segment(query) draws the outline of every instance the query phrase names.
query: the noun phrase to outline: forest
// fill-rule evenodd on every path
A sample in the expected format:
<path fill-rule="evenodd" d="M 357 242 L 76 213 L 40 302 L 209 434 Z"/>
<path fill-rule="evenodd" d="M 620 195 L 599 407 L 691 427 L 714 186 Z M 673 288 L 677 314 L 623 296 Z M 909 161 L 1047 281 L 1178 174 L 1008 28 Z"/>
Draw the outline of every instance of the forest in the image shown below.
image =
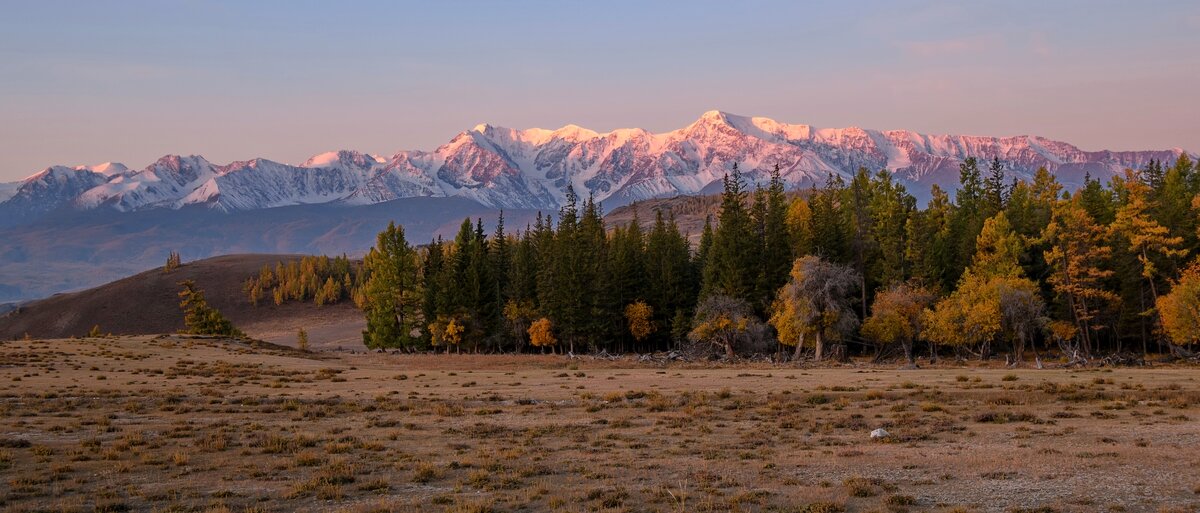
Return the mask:
<path fill-rule="evenodd" d="M 350 283 L 361 282 L 352 294 L 368 319 L 363 342 L 370 348 L 488 352 L 527 351 L 613 352 L 685 350 L 728 356 L 764 354 L 779 358 L 843 358 L 854 355 L 913 360 L 917 357 L 985 358 L 1003 356 L 1014 365 L 1050 352 L 1075 363 L 1110 354 L 1189 356 L 1200 337 L 1200 167 L 1185 154 L 1173 163 L 1154 162 L 1103 183 L 1089 176 L 1078 190 L 1069 193 L 1048 170 L 1039 169 L 1031 181 L 1007 179 L 1002 161 L 981 162 L 971 157 L 960 165 L 960 188 L 951 196 L 936 186 L 924 207 L 885 171 L 860 170 L 848 183 L 837 175 L 799 195 L 786 195 L 777 166 L 768 183 L 750 189 L 736 164 L 724 179 L 719 215 L 706 222 L 698 245 L 691 245 L 670 212 L 657 211 L 652 228 L 642 228 L 637 219 L 623 226 L 605 226 L 600 204 L 570 192 L 557 216 L 539 214 L 534 225 L 507 233 L 502 216 L 493 233 L 486 233 L 480 221 L 465 220 L 453 241 L 438 239 L 418 249 L 406 241 L 402 226 L 388 225 L 353 278 L 340 263 L 325 283 L 339 283 L 339 295 L 350 294 Z M 321 292 L 320 280 L 311 279 L 299 296 Z M 295 295 L 296 285 L 274 294 Z"/>

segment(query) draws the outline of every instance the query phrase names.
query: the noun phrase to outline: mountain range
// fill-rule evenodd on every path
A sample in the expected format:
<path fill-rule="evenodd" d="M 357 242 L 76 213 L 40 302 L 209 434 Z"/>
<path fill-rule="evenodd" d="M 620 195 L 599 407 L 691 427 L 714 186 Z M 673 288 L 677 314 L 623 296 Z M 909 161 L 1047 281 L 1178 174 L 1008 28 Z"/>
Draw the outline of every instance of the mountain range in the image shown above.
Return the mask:
<path fill-rule="evenodd" d="M 1170 162 L 1184 152 L 1180 149 L 1152 151 L 1084 151 L 1072 145 L 1034 136 L 996 137 L 926 135 L 908 131 L 881 131 L 856 128 L 826 129 L 711 111 L 682 129 L 658 134 L 635 128 L 600 133 L 572 125 L 555 130 L 535 129 L 517 130 L 479 124 L 432 151 L 401 151 L 388 158 L 346 150 L 319 154 L 296 166 L 260 159 L 217 165 L 199 156 L 165 156 L 141 170 L 114 163 L 89 166 L 52 166 L 20 182 L 0 184 L 0 301 L 19 301 L 97 285 L 161 265 L 172 250 L 191 260 L 233 253 L 362 254 L 373 244 L 375 234 L 392 220 L 405 226 L 410 242 L 423 243 L 438 235 L 452 237 L 463 217 L 481 218 L 490 225 L 503 208 L 508 227 L 522 228 L 540 212 L 552 212 L 563 204 L 569 187 L 581 196 L 594 196 L 611 214 L 611 223 L 627 222 L 635 209 L 681 208 L 681 224 L 695 235 L 704 216 L 688 219 L 687 212 L 712 210 L 704 198 L 649 199 L 719 192 L 721 179 L 737 162 L 750 182 L 764 182 L 776 164 L 790 189 L 823 184 L 831 174 L 848 177 L 858 169 L 887 170 L 919 199 L 925 199 L 934 183 L 949 191 L 958 188 L 958 165 L 966 158 L 1001 159 L 1010 177 L 1027 177 L 1044 165 L 1068 188 L 1078 187 L 1086 173 L 1104 180 L 1126 168 L 1141 168 L 1152 159 Z M 654 218 L 644 210 L 642 221 Z M 634 209 L 617 208 L 637 202 Z"/>
<path fill-rule="evenodd" d="M 763 182 L 776 164 L 789 189 L 822 184 L 830 174 L 848 177 L 862 166 L 873 171 L 887 169 L 919 199 L 926 199 L 933 183 L 951 191 L 957 187 L 958 165 L 966 158 L 1001 159 L 1009 176 L 1024 179 L 1044 165 L 1069 188 L 1080 184 L 1085 173 L 1104 180 L 1126 168 L 1140 168 L 1152 159 L 1171 161 L 1183 153 L 1182 149 L 1139 151 L 1084 151 L 1070 144 L 1035 136 L 994 137 L 922 134 L 905 130 L 880 131 L 857 128 L 820 128 L 710 110 L 685 128 L 656 134 L 640 129 L 618 129 L 604 134 L 570 124 L 556 130 L 536 129 L 518 130 L 482 124 L 463 132 L 433 151 L 400 151 L 388 158 L 346 150 L 319 154 L 296 166 L 259 158 L 219 165 L 198 156 L 167 155 L 141 170 L 114 163 L 78 167 L 52 166 L 18 183 L 0 185 L 0 227 L 29 223 L 57 211 L 84 211 L 100 209 L 122 212 L 180 208 L 197 205 L 225 213 L 309 204 L 367 205 L 414 197 L 462 197 L 491 208 L 555 210 L 563 203 L 569 185 L 581 196 L 591 195 L 609 208 L 644 199 L 712 191 L 736 162 L 751 182 Z"/>

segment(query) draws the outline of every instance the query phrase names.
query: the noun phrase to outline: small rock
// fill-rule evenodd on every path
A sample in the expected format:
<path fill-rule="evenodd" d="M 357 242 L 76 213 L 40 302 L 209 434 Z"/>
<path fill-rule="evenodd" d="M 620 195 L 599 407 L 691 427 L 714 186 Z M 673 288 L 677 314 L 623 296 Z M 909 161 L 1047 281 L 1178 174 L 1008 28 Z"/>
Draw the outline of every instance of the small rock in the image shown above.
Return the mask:
<path fill-rule="evenodd" d="M 870 432 L 870 439 L 879 439 L 886 438 L 890 436 L 889 432 L 882 428 L 878 428 Z"/>

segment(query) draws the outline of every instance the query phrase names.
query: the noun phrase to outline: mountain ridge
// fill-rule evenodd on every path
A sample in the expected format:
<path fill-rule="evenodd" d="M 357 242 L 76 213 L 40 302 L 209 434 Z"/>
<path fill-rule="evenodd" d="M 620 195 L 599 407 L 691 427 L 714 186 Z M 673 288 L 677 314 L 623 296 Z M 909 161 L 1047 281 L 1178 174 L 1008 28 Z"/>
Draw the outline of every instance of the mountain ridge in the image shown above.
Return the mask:
<path fill-rule="evenodd" d="M 85 210 L 101 208 L 128 211 L 201 205 L 227 212 L 321 203 L 371 204 L 411 197 L 463 197 L 489 207 L 552 210 L 562 205 L 568 187 L 613 207 L 648 198 L 699 193 L 722 177 L 737 162 L 751 182 L 762 182 L 776 164 L 788 188 L 795 189 L 822 184 L 829 175 L 849 176 L 862 166 L 874 172 L 886 168 L 917 197 L 924 199 L 934 184 L 951 191 L 957 187 L 958 164 L 968 157 L 1001 160 L 1011 178 L 1027 178 L 1039 167 L 1048 167 L 1068 188 L 1078 186 L 1086 173 L 1104 180 L 1126 168 L 1140 168 L 1152 159 L 1170 161 L 1187 152 L 1180 148 L 1137 151 L 1085 151 L 1069 143 L 1031 135 L 1002 137 L 922 134 L 914 131 L 816 127 L 712 110 L 685 127 L 657 134 L 636 127 L 599 132 L 572 124 L 556 129 L 513 129 L 483 123 L 459 133 L 435 150 L 404 150 L 386 158 L 347 149 L 318 154 L 296 166 L 259 158 L 217 165 L 198 155 L 167 155 L 138 171 L 113 162 L 95 166 L 52 166 L 0 192 L 0 226 L 25 223 L 58 209 Z"/>

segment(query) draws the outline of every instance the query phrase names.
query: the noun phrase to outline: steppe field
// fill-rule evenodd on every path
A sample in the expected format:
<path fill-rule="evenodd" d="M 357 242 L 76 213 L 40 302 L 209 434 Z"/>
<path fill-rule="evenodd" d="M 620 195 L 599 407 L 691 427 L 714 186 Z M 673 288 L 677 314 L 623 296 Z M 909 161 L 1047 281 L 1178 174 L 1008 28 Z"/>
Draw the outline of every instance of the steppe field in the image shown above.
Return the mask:
<path fill-rule="evenodd" d="M 303 352 L 280 346 L 174 335 L 0 342 L 0 511 L 234 511 L 632 512 L 1099 511 L 1197 511 L 1200 506 L 1200 371 L 1194 367 L 1009 369 L 968 363 L 909 370 L 863 363 L 821 367 L 764 364 L 655 363 L 547 356 L 404 355 Z M 870 439 L 878 427 L 890 435 Z"/>

